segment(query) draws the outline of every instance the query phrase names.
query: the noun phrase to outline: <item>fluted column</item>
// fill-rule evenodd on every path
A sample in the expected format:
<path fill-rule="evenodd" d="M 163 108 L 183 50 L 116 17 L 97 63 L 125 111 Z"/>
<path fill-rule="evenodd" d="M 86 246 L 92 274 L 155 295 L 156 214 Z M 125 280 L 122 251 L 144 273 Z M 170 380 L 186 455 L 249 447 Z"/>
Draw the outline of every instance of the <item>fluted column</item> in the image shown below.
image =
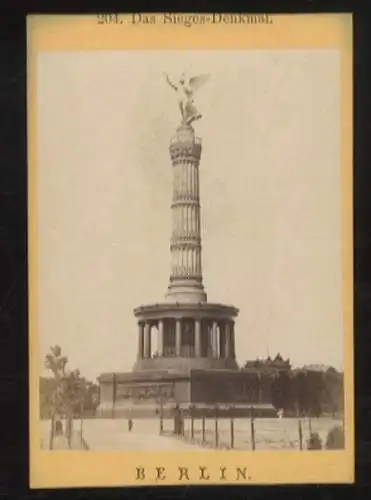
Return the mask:
<path fill-rule="evenodd" d="M 163 320 L 159 320 L 158 325 L 158 355 L 162 357 L 163 356 L 164 346 L 164 327 Z"/>
<path fill-rule="evenodd" d="M 218 323 L 215 321 L 213 321 L 212 328 L 212 347 L 213 357 L 218 358 L 218 330 L 217 332 Z"/>
<path fill-rule="evenodd" d="M 176 349 L 176 355 L 178 358 L 181 354 L 181 320 L 177 318 L 176 323 L 175 339 Z"/>
<path fill-rule="evenodd" d="M 140 321 L 138 324 L 138 358 L 141 359 L 143 358 L 144 354 L 144 327 L 142 323 Z"/>
<path fill-rule="evenodd" d="M 195 356 L 197 357 L 201 357 L 201 321 L 198 319 L 196 319 L 195 322 Z"/>
<path fill-rule="evenodd" d="M 231 351 L 231 356 L 234 360 L 236 356 L 235 351 L 235 336 L 234 327 L 234 323 L 232 320 L 230 323 L 230 333 Z"/>
<path fill-rule="evenodd" d="M 201 154 L 201 140 L 195 137 L 193 127 L 183 125 L 177 129 L 177 132 L 170 145 L 170 153 L 173 166 L 173 197 L 172 210 L 174 214 L 170 249 L 172 254 L 170 280 L 167 295 L 168 299 L 192 302 L 205 302 L 207 298 L 202 281 L 201 254 L 200 213 L 200 202 L 198 194 L 198 185 L 199 165 Z"/>
<path fill-rule="evenodd" d="M 151 346 L 150 329 L 150 325 L 147 321 L 144 326 L 144 356 L 145 358 L 149 358 L 151 355 Z"/>
<path fill-rule="evenodd" d="M 225 358 L 227 358 L 227 359 L 231 357 L 231 334 L 230 325 L 228 321 L 226 321 L 225 324 Z"/>

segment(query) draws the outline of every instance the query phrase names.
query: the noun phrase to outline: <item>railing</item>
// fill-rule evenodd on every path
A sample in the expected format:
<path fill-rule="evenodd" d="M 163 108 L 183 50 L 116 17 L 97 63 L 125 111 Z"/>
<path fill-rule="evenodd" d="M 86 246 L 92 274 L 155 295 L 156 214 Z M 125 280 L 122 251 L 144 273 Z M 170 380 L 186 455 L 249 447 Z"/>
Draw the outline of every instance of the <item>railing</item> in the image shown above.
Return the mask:
<path fill-rule="evenodd" d="M 213 449 L 249 449 L 253 452 L 257 449 L 295 449 L 299 450 L 328 449 L 344 449 L 344 427 L 340 425 L 335 425 L 321 437 L 313 427 L 317 427 L 310 419 L 301 417 L 294 419 L 289 418 L 285 419 L 287 426 L 283 426 L 281 418 L 273 419 L 268 419 L 271 423 L 273 429 L 260 428 L 264 419 L 257 422 L 252 409 L 250 415 L 245 417 L 239 417 L 232 415 L 222 415 L 220 407 L 214 407 L 215 411 L 207 414 L 200 412 L 200 408 L 189 406 L 186 411 L 179 406 L 177 412 L 175 408 L 171 419 L 167 418 L 165 423 L 161 417 L 161 434 L 165 436 L 171 436 L 192 444 Z M 339 436 L 337 446 L 329 444 L 329 435 L 334 432 L 335 428 Z M 276 440 L 272 440 L 272 431 L 275 432 Z M 327 438 L 323 437 L 327 434 Z"/>

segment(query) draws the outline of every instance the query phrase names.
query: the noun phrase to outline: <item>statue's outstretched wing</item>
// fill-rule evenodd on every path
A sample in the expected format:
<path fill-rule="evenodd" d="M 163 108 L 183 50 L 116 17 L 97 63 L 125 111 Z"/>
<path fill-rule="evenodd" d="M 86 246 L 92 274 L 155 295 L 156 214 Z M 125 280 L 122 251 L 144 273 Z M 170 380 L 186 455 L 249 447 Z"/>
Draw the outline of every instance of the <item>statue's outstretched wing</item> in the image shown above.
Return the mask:
<path fill-rule="evenodd" d="M 193 91 L 196 91 L 206 83 L 209 78 L 209 75 L 207 74 L 203 74 L 205 75 L 201 75 L 190 78 L 189 83 L 189 85 Z"/>
<path fill-rule="evenodd" d="M 170 86 L 171 87 L 175 90 L 179 90 L 178 89 L 177 85 L 176 85 L 172 82 L 167 74 L 168 73 L 164 73 L 164 76 L 167 82 Z"/>

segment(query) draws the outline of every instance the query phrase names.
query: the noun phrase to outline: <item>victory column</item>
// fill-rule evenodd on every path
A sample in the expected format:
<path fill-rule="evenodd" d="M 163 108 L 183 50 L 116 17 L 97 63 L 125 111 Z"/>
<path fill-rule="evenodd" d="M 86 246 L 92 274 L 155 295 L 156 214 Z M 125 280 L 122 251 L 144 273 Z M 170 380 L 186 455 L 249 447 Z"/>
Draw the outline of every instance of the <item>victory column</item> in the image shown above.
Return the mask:
<path fill-rule="evenodd" d="M 262 415 L 275 413 L 271 404 L 263 394 L 252 394 L 250 388 L 251 375 L 240 370 L 235 358 L 235 319 L 240 311 L 234 306 L 208 302 L 202 279 L 201 234 L 201 205 L 199 183 L 199 172 L 202 147 L 202 140 L 196 136 L 192 123 L 203 118 L 194 103 L 194 94 L 208 79 L 208 74 L 189 78 L 183 73 L 176 84 L 165 74 L 166 81 L 176 91 L 181 120 L 169 147 L 173 173 L 172 220 L 172 231 L 170 243 L 171 269 L 169 284 L 164 302 L 139 306 L 134 311 L 138 326 L 138 346 L 137 359 L 130 373 L 108 373 L 100 375 L 101 403 L 98 411 L 102 415 L 111 415 L 131 417 L 147 417 L 156 415 L 161 404 L 161 411 L 171 413 L 175 406 L 184 408 L 197 407 L 202 411 L 213 410 L 217 404 L 222 411 L 230 412 L 230 405 L 234 406 L 235 416 L 246 414 L 254 402 Z M 157 331 L 157 350 L 153 345 L 153 332 Z"/>

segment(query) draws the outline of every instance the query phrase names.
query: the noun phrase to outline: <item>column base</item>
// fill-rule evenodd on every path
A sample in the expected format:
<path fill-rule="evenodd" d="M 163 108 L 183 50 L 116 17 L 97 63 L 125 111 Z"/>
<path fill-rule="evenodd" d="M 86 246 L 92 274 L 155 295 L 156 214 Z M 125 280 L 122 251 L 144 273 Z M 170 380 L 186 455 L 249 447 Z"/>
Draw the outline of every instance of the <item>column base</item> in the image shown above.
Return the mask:
<path fill-rule="evenodd" d="M 207 302 L 207 295 L 202 284 L 196 282 L 192 280 L 179 280 L 169 284 L 168 291 L 165 296 L 167 301 L 171 302 L 194 303 L 203 303 Z"/>

